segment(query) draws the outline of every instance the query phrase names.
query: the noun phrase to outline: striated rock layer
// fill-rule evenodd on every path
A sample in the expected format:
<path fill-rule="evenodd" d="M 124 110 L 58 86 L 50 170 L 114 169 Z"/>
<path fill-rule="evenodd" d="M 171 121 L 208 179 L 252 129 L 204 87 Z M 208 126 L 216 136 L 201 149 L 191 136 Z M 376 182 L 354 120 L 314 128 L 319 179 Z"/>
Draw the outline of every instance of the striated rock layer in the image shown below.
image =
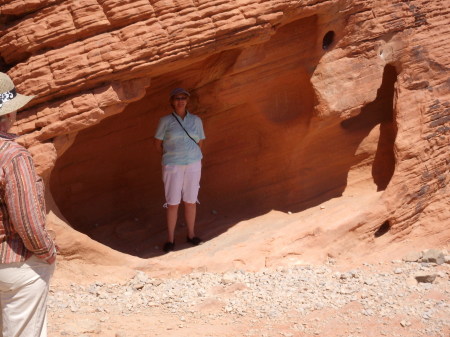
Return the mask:
<path fill-rule="evenodd" d="M 50 226 L 56 231 L 63 255 L 69 258 L 82 258 L 100 263 L 121 263 L 129 258 L 116 251 L 147 258 L 160 253 L 153 248 L 164 240 L 164 216 L 160 161 L 151 144 L 158 119 L 170 111 L 167 92 L 180 85 L 193 92 L 189 108 L 203 119 L 206 133 L 198 227 L 209 241 L 203 249 L 207 254 L 198 263 L 206 266 L 253 265 L 257 267 L 285 261 L 380 252 L 395 253 L 400 246 L 431 244 L 444 247 L 450 240 L 450 206 L 449 175 L 450 85 L 450 13 L 448 0 L 383 1 L 341 0 L 226 1 L 202 0 L 82 0 L 11 0 L 1 2 L 0 67 L 13 78 L 20 92 L 38 96 L 20 116 L 16 126 L 21 142 L 31 150 L 40 173 L 47 183 Z M 181 265 L 195 267 L 195 250 L 172 254 Z M 88 236 L 106 245 L 109 249 L 89 240 Z M 231 254 L 228 247 L 237 245 Z"/>

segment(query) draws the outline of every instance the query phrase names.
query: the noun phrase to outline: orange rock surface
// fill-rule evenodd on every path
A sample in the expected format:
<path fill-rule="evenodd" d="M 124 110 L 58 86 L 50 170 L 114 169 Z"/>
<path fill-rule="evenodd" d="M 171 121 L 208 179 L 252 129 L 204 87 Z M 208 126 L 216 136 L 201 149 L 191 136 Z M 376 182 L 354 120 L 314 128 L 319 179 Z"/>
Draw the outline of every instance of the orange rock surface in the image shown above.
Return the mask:
<path fill-rule="evenodd" d="M 16 127 L 21 142 L 31 150 L 39 172 L 46 180 L 50 229 L 55 230 L 63 257 L 103 264 L 130 263 L 143 268 L 188 270 L 197 269 L 221 270 L 233 267 L 256 269 L 266 266 L 324 260 L 329 257 L 352 260 L 399 256 L 407 251 L 433 247 L 448 247 L 450 236 L 450 81 L 450 14 L 448 1 L 278 0 L 120 0 L 7 0 L 1 2 L 0 67 L 12 77 L 20 93 L 38 95 L 20 115 Z M 189 108 L 203 119 L 206 133 L 198 227 L 207 242 L 202 246 L 159 256 L 165 232 L 160 159 L 151 145 L 158 119 L 169 112 L 168 93 L 178 85 L 193 92 Z M 184 229 L 180 227 L 177 239 L 183 249 Z"/>

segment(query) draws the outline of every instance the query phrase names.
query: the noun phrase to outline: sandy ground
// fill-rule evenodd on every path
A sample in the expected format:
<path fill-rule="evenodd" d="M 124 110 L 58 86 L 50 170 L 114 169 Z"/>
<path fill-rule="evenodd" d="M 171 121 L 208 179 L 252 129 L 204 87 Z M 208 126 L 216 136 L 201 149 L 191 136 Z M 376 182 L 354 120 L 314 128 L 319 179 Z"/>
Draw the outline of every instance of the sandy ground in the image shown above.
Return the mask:
<path fill-rule="evenodd" d="M 446 255 L 449 249 L 448 230 L 434 231 L 419 224 L 404 237 L 400 234 L 388 232 L 377 239 L 369 232 L 371 220 L 377 227 L 380 222 L 377 217 L 370 220 L 381 194 L 359 194 L 355 191 L 299 213 L 270 212 L 260 217 L 242 221 L 229 228 L 213 229 L 198 226 L 207 242 L 196 248 L 181 242 L 176 251 L 161 256 L 159 242 L 149 242 L 149 258 L 141 259 L 131 256 L 121 259 L 121 265 L 106 266 L 96 262 L 108 255 L 107 261 L 112 262 L 115 256 L 108 247 L 91 245 L 94 250 L 80 260 L 81 253 L 72 259 L 60 257 L 52 283 L 49 310 L 49 337 L 68 336 L 140 337 L 145 336 L 261 336 L 265 337 L 290 336 L 354 337 L 359 336 L 450 337 L 450 264 L 437 265 L 402 262 L 402 256 L 429 248 L 441 249 Z M 413 277 L 422 271 L 437 276 L 433 283 L 418 283 Z M 226 278 L 240 271 L 247 277 L 247 281 Z M 138 274 L 150 278 L 138 287 L 134 282 Z M 179 226 L 176 237 L 183 238 L 185 229 Z M 364 228 L 357 227 L 361 219 L 370 224 Z M 354 278 L 344 276 L 350 271 L 357 271 Z"/>

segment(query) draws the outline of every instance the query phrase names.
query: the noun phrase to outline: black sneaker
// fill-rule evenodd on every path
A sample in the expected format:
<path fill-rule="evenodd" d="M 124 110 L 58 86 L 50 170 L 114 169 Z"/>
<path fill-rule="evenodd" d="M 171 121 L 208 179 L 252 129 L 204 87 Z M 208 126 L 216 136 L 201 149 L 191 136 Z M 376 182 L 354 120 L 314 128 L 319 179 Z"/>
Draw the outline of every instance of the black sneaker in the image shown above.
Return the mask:
<path fill-rule="evenodd" d="M 175 246 L 174 242 L 166 242 L 163 247 L 163 251 L 166 252 L 174 251 Z"/>
<path fill-rule="evenodd" d="M 203 243 L 202 239 L 201 239 L 198 237 L 195 236 L 192 238 L 187 237 L 187 242 L 193 244 L 191 245 L 197 246 Z"/>

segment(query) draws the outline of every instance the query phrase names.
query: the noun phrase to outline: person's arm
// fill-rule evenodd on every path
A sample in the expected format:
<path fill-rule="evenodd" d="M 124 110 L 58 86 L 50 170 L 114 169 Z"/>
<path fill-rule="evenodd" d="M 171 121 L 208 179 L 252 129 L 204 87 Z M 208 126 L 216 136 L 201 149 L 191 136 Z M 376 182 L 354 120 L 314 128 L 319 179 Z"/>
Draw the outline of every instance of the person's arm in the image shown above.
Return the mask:
<path fill-rule="evenodd" d="M 161 154 L 163 153 L 162 140 L 155 138 L 154 139 L 154 144 L 157 152 Z"/>
<path fill-rule="evenodd" d="M 50 264 L 54 263 L 56 258 L 56 253 L 55 244 L 49 235 L 45 228 L 45 219 L 46 215 L 43 182 L 37 180 L 37 176 L 35 172 L 33 160 L 28 152 L 23 151 L 12 159 L 10 163 L 6 168 L 7 179 L 5 189 L 5 202 L 7 207 L 11 222 L 22 240 L 26 248 L 40 258 Z"/>
<path fill-rule="evenodd" d="M 202 151 L 202 149 L 204 141 L 204 139 L 200 139 L 202 140 L 199 140 L 198 145 Z"/>
<path fill-rule="evenodd" d="M 154 137 L 154 145 L 156 149 L 156 150 L 159 154 L 163 154 L 163 141 L 166 130 L 166 123 L 164 118 L 161 118 L 159 121 Z"/>
<path fill-rule="evenodd" d="M 201 150 L 202 150 L 203 144 L 206 137 L 205 136 L 205 132 L 204 132 L 202 120 L 199 118 L 198 117 L 197 124 L 198 135 L 200 139 L 198 142 L 198 144 Z"/>

